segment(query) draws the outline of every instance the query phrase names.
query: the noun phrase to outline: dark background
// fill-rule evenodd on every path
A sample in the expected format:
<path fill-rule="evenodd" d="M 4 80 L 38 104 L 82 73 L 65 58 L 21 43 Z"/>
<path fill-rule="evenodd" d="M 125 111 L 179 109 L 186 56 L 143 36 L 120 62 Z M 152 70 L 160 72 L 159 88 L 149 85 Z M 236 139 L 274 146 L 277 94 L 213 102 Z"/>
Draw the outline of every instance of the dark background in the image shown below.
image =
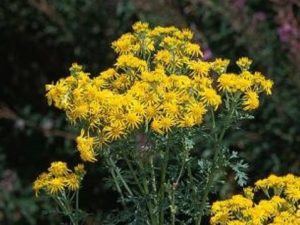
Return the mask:
<path fill-rule="evenodd" d="M 176 0 L 129 0 L 125 1 L 117 0 L 1 0 L 0 5 L 0 153 L 0 224 L 59 224 L 60 217 L 45 213 L 53 210 L 53 205 L 47 199 L 35 198 L 30 186 L 37 175 L 48 167 L 51 161 L 60 159 L 74 165 L 79 159 L 75 150 L 74 137 L 77 131 L 66 123 L 63 113 L 47 105 L 44 86 L 68 75 L 68 69 L 73 61 L 83 65 L 85 69 L 95 75 L 113 63 L 115 56 L 109 44 L 123 33 L 129 31 L 132 24 L 139 20 L 146 21 L 153 25 L 174 25 L 181 28 L 190 27 L 195 33 L 195 41 L 201 44 L 206 59 L 217 57 L 224 57 L 234 60 L 242 56 L 248 56 L 253 59 L 255 69 L 261 71 L 276 82 L 271 97 L 263 97 L 260 108 L 255 114 L 255 119 L 243 124 L 240 131 L 230 136 L 234 144 L 232 148 L 241 153 L 249 164 L 249 184 L 272 173 L 281 175 L 291 172 L 299 175 L 300 113 L 300 0 L 294 0 Z M 87 224 L 100 224 L 104 213 L 111 211 L 116 206 L 114 193 L 108 191 L 103 180 L 105 172 L 100 168 L 101 160 L 98 164 L 89 166 L 82 197 L 82 208 L 93 213 Z M 239 191 L 230 174 L 227 183 L 220 192 L 220 198 Z"/>

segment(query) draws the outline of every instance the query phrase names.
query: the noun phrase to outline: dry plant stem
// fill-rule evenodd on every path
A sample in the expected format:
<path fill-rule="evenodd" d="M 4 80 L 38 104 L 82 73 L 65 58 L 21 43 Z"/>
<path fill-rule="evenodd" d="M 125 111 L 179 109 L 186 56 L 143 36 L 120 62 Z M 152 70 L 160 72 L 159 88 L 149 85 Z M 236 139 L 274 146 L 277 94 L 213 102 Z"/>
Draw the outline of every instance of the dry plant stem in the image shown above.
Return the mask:
<path fill-rule="evenodd" d="M 201 225 L 202 217 L 203 219 L 204 209 L 208 198 L 209 192 L 210 194 L 211 189 L 218 167 L 219 153 L 220 155 L 221 148 L 220 144 L 222 143 L 225 133 L 228 128 L 228 126 L 231 122 L 236 105 L 236 99 L 234 99 L 234 102 L 230 109 L 230 111 L 228 115 L 224 125 L 221 130 L 219 137 L 216 131 L 216 126 L 214 113 L 212 109 L 211 108 L 212 122 L 212 130 L 215 134 L 214 135 L 213 152 L 214 150 L 213 162 L 211 170 L 208 176 L 208 181 L 207 181 L 204 189 L 204 193 L 200 204 L 200 208 L 198 217 L 196 223 L 197 225 Z"/>
<path fill-rule="evenodd" d="M 153 161 L 153 157 L 152 155 L 150 159 L 151 173 L 151 180 L 153 192 L 154 200 L 154 204 L 157 208 L 158 204 L 158 199 L 157 186 L 155 174 L 155 169 Z M 154 225 L 159 224 L 159 218 L 158 216 L 155 217 L 155 221 Z M 150 213 L 155 215 L 155 214 L 157 215 L 157 213 L 151 212 Z"/>
<path fill-rule="evenodd" d="M 176 209 L 175 196 L 176 188 L 173 184 L 172 186 L 171 195 L 171 224 L 174 225 L 175 225 L 176 219 Z"/>
<path fill-rule="evenodd" d="M 153 157 L 152 155 L 150 159 L 151 173 L 151 178 L 153 191 L 156 195 L 157 191 L 156 182 L 155 172 L 155 168 L 153 162 Z"/>

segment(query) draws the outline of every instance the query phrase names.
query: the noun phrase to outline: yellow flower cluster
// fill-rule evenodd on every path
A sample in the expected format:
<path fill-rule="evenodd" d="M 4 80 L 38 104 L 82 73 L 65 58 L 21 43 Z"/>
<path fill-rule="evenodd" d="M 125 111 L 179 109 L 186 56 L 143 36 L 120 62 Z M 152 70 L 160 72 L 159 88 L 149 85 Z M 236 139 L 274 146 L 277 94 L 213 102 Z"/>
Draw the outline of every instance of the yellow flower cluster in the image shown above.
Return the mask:
<path fill-rule="evenodd" d="M 80 182 L 83 177 L 85 173 L 85 170 L 83 164 L 79 164 L 75 167 L 74 168 L 74 173 L 72 170 L 68 169 L 67 164 L 64 162 L 59 161 L 55 162 L 52 162 L 50 167 L 48 168 L 48 172 L 45 172 L 39 175 L 37 179 L 35 181 L 33 185 L 33 189 L 35 192 L 37 196 L 40 190 L 44 190 L 49 194 L 54 195 L 67 189 L 67 190 L 74 191 L 78 190 L 80 186 Z"/>
<path fill-rule="evenodd" d="M 235 195 L 230 199 L 213 203 L 212 210 L 211 224 L 214 225 L 300 225 L 300 178 L 293 175 L 288 175 L 281 177 L 272 175 L 267 178 L 256 182 L 254 188 L 250 187 L 244 189 L 244 196 L 240 195 Z M 254 194 L 258 195 L 261 190 L 265 193 L 268 198 L 260 201 L 256 204 Z"/>
<path fill-rule="evenodd" d="M 241 67 L 241 74 L 226 73 L 230 60 L 220 59 L 210 62 L 205 61 L 201 59 L 202 53 L 199 45 L 191 42 L 193 34 L 189 29 L 180 30 L 174 27 L 156 27 L 152 30 L 147 23 L 138 22 L 133 25 L 133 32 L 125 34 L 111 44 L 118 56 L 113 67 L 101 72 L 99 76 L 91 77 L 88 73 L 84 72 L 81 66 L 74 63 L 70 69 L 71 75 L 53 84 L 46 86 L 48 102 L 65 111 L 69 120 L 73 123 L 81 122 L 85 128 L 77 139 L 78 149 L 83 160 L 92 162 L 96 161 L 96 148 L 121 138 L 135 129 L 143 128 L 161 135 L 166 133 L 177 127 L 187 128 L 201 124 L 208 109 L 217 110 L 222 103 L 222 96 L 228 95 L 233 96 L 236 92 L 240 92 L 243 110 L 255 110 L 259 105 L 259 94 L 263 91 L 271 95 L 272 81 L 268 80 L 261 74 L 257 72 L 253 74 L 247 70 L 252 62 L 247 58 L 242 58 L 237 61 L 237 65 Z"/>

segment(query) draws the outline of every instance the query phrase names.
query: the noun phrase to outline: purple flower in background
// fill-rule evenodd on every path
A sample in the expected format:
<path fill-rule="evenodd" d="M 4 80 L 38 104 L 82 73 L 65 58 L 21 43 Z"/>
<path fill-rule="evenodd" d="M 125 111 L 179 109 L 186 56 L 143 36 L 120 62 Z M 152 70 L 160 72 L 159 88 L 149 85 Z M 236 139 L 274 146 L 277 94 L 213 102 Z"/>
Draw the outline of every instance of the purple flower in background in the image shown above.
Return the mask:
<path fill-rule="evenodd" d="M 294 32 L 296 32 L 294 27 L 292 26 L 287 22 L 285 23 L 283 23 L 277 30 L 279 37 L 282 42 L 288 42 L 291 36 L 292 35 L 296 33 Z"/>
<path fill-rule="evenodd" d="M 239 9 L 243 8 L 245 5 L 246 0 L 232 0 L 232 2 L 233 6 L 234 6 Z"/>
<path fill-rule="evenodd" d="M 212 58 L 213 57 L 212 50 L 211 52 L 210 48 L 206 47 L 203 49 L 203 58 L 204 60 L 208 60 Z"/>

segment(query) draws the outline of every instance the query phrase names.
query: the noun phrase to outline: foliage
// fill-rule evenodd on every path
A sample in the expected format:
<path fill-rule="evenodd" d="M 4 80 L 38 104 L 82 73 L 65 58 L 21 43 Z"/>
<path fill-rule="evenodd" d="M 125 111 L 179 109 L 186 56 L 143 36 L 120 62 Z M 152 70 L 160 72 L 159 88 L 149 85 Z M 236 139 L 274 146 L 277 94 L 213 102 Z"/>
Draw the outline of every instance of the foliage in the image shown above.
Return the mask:
<path fill-rule="evenodd" d="M 48 102 L 65 111 L 68 121 L 81 127 L 81 134 L 76 138 L 77 148 L 83 161 L 96 163 L 99 154 L 111 174 L 111 181 L 119 194 L 121 203 L 124 209 L 120 221 L 113 220 L 113 225 L 122 222 L 129 224 L 173 224 L 179 223 L 200 225 L 204 214 L 208 211 L 208 196 L 215 187 L 216 180 L 223 180 L 228 166 L 232 168 L 239 184 L 244 185 L 247 178 L 243 170 L 248 166 L 237 159 L 237 155 L 229 151 L 223 140 L 226 133 L 234 124 L 247 117 L 245 112 L 257 109 L 259 105 L 259 94 L 265 92 L 270 95 L 273 82 L 265 78 L 261 73 L 249 71 L 252 61 L 244 56 L 235 62 L 240 69 L 239 73 L 226 72 L 230 60 L 220 59 L 208 62 L 201 59 L 202 54 L 200 46 L 191 42 L 193 34 L 189 29 L 180 30 L 174 27 L 156 27 L 151 29 L 147 23 L 138 22 L 133 25 L 133 32 L 122 35 L 112 46 L 118 55 L 115 66 L 106 70 L 93 78 L 77 64 L 73 64 L 68 77 L 46 86 Z M 46 189 L 47 194 L 57 199 L 63 213 L 68 215 L 72 224 L 77 225 L 76 211 L 65 210 L 65 205 L 70 205 L 71 199 L 65 198 L 65 189 L 69 185 L 68 170 L 65 162 L 54 162 L 49 169 L 49 173 L 43 174 L 34 182 L 34 190 Z M 202 154 L 206 148 L 212 157 L 205 158 Z M 78 194 L 79 182 L 75 189 Z"/>
<path fill-rule="evenodd" d="M 0 47 L 2 75 L 0 79 L 0 133 L 1 150 L 5 157 L 5 167 L 0 173 L 10 170 L 16 172 L 22 187 L 19 191 L 10 193 L 8 198 L 28 199 L 26 206 L 34 205 L 29 192 L 32 180 L 52 160 L 62 159 L 76 164 L 73 142 L 75 130 L 66 124 L 64 116 L 48 108 L 45 101 L 41 101 L 44 91 L 43 85 L 64 75 L 72 61 L 77 61 L 94 74 L 101 69 L 112 64 L 113 55 L 108 46 L 118 35 L 127 31 L 132 23 L 138 19 L 149 21 L 153 25 L 175 25 L 181 27 L 191 27 L 195 35 L 195 42 L 201 43 L 204 56 L 208 60 L 217 55 L 234 59 L 246 55 L 253 57 L 255 67 L 272 78 L 276 84 L 276 90 L 265 105 L 264 97 L 260 100 L 261 106 L 255 115 L 255 120 L 243 123 L 242 129 L 227 133 L 225 140 L 229 146 L 230 151 L 236 151 L 243 156 L 249 165 L 248 174 L 250 183 L 270 173 L 284 174 L 290 172 L 299 174 L 299 140 L 300 126 L 299 121 L 300 111 L 297 97 L 300 93 L 299 76 L 299 23 L 299 3 L 295 0 L 246 1 L 242 0 L 227 0 L 221 1 L 201 0 L 197 1 L 185 0 L 164 1 L 158 0 L 147 1 L 143 0 L 83 1 L 79 0 L 63 1 L 32 0 L 24 1 L 14 1 L 2 0 L 0 6 L 1 47 Z M 108 211 L 118 208 L 115 199 L 116 193 L 104 189 L 103 175 L 107 173 L 97 166 L 90 166 L 83 192 L 81 204 L 89 211 L 95 212 L 94 217 Z M 234 174 L 228 174 L 226 183 L 219 182 L 214 197 L 229 195 L 235 190 Z M 51 204 L 44 199 L 44 204 L 37 204 L 38 212 L 30 211 L 31 218 L 37 223 L 49 224 L 51 221 L 44 221 L 50 216 L 42 216 L 43 209 L 51 210 Z M 29 224 L 22 214 L 18 214 L 23 224 Z M 51 215 L 52 223 L 56 224 L 55 216 Z M 199 165 L 208 163 L 200 159 Z M 88 224 L 101 223 L 88 220 Z M 209 155 L 207 148 L 202 155 Z M 5 212 L 1 208 L 0 215 Z"/>

